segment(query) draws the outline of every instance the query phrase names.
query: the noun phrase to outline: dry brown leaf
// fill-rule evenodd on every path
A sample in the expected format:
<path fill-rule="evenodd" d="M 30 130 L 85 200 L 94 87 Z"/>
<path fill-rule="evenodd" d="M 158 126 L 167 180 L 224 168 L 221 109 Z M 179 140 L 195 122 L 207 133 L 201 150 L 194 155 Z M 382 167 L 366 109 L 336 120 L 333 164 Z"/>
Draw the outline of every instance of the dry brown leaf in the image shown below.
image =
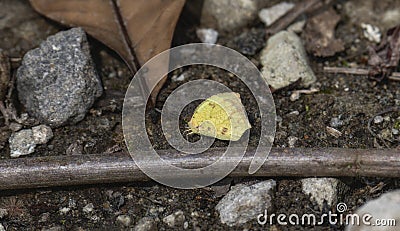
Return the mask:
<path fill-rule="evenodd" d="M 133 72 L 136 72 L 137 68 L 154 56 L 165 50 L 169 49 L 175 26 L 185 1 L 181 0 L 166 1 L 162 0 L 85 0 L 30 0 L 33 7 L 40 13 L 54 20 L 69 26 L 78 26 L 83 28 L 86 32 L 114 50 L 122 57 Z M 165 77 L 157 86 L 152 93 L 152 100 L 154 104 L 157 94 L 165 81 Z M 146 81 L 146 86 L 152 86 L 156 80 L 149 78 Z"/>
<path fill-rule="evenodd" d="M 307 22 L 303 36 L 305 40 L 305 46 L 308 52 L 316 56 L 320 56 L 325 57 L 332 56 L 336 53 L 344 50 L 344 46 L 341 40 L 335 38 L 335 30 L 336 26 L 340 19 L 340 16 L 335 12 L 333 8 L 328 9 L 319 14 L 313 17 Z"/>

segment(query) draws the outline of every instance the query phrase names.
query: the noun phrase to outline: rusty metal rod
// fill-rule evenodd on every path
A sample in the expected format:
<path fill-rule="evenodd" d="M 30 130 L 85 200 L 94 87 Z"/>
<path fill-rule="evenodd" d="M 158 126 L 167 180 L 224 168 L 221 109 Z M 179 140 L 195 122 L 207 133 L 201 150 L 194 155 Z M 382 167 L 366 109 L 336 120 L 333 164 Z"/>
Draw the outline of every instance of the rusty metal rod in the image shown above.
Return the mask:
<path fill-rule="evenodd" d="M 124 182 L 143 181 L 150 180 L 135 164 L 129 154 L 121 152 L 122 153 L 69 156 L 41 157 L 12 159 L 0 161 L 0 190 L 62 186 Z M 400 151 L 396 149 L 388 149 L 384 150 L 372 149 L 363 150 L 359 149 L 323 148 L 310 149 L 306 148 L 284 149 L 280 148 L 273 148 L 267 160 L 263 165 L 253 176 L 273 177 L 278 176 L 294 176 L 298 177 L 321 176 L 326 176 L 340 177 L 345 176 L 400 177 Z M 159 151 L 160 155 L 172 161 L 172 163 L 186 168 L 195 168 L 210 164 L 216 160 L 219 149 L 210 149 L 201 155 L 192 155 L 176 158 L 180 154 L 173 150 Z M 250 176 L 247 171 L 252 158 L 251 150 L 248 152 L 230 175 L 234 177 Z M 162 161 L 151 163 L 153 167 L 163 171 L 164 167 Z M 226 159 L 226 161 L 238 161 L 238 159 Z M 168 174 L 173 178 L 173 173 Z"/>

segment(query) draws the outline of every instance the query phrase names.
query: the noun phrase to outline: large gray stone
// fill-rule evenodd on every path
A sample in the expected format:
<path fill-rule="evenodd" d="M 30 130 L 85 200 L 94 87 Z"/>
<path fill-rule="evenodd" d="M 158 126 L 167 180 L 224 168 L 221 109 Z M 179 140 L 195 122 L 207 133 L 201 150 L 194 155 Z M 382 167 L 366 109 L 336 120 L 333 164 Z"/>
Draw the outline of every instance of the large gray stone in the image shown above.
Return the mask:
<path fill-rule="evenodd" d="M 275 191 L 276 183 L 274 180 L 268 180 L 248 186 L 247 185 L 241 184 L 232 187 L 232 189 L 221 200 L 216 206 L 216 210 L 218 210 L 221 222 L 226 224 L 230 226 L 234 226 L 242 224 L 254 219 L 257 219 L 258 214 L 264 214 L 266 209 L 270 208 L 272 204 L 273 192 Z"/>
<path fill-rule="evenodd" d="M 279 89 L 287 86 L 301 79 L 302 86 L 306 87 L 315 82 L 316 78 L 312 70 L 308 64 L 307 55 L 300 39 L 294 32 L 282 31 L 273 36 L 267 41 L 267 45 L 261 52 L 260 61 L 263 67 L 262 69 L 262 73 L 267 82 L 275 89 Z"/>
<path fill-rule="evenodd" d="M 92 105 L 97 97 L 102 94 L 102 89 L 101 82 L 96 72 L 91 58 L 88 44 L 85 32 L 80 28 L 74 28 L 67 31 L 63 31 L 51 36 L 37 48 L 26 53 L 23 59 L 21 67 L 17 70 L 17 87 L 19 99 L 31 116 L 33 116 L 43 123 L 53 126 L 60 126 L 69 123 L 76 123 L 82 120 L 88 110 Z"/>
<path fill-rule="evenodd" d="M 360 217 L 360 225 L 354 225 L 350 224 L 346 227 L 345 231 L 396 231 L 400 230 L 400 189 L 395 191 L 389 192 L 382 195 L 378 198 L 374 200 L 369 201 L 358 209 L 355 213 Z M 363 216 L 367 216 L 371 219 L 366 220 L 371 224 L 367 224 L 364 222 L 362 222 Z M 389 225 L 390 222 L 391 224 L 394 220 L 395 225 Z M 379 226 L 377 222 L 379 218 Z M 381 224 L 386 223 L 386 226 Z"/>

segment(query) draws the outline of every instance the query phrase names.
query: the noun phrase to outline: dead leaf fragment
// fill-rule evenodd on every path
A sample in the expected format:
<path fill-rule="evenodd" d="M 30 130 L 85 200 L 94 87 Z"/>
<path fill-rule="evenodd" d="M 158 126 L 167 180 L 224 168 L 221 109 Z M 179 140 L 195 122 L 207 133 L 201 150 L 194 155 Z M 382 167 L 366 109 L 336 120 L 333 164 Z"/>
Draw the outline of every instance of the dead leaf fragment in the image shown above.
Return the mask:
<path fill-rule="evenodd" d="M 50 0 L 30 0 L 33 7 L 40 13 L 51 19 L 72 27 L 76 26 L 84 28 L 86 32 L 114 50 L 121 56 L 133 72 L 136 72 L 138 68 L 151 58 L 163 51 L 169 49 L 175 26 L 185 1 L 183 0 L 166 1 L 162 0 L 137 0 L 133 1 L 129 0 L 60 0 L 56 1 Z M 157 94 L 165 80 L 165 78 L 157 85 L 152 94 L 153 103 Z M 156 81 L 150 77 L 146 81 L 145 85 L 150 86 Z"/>
<path fill-rule="evenodd" d="M 368 63 L 372 68 L 369 73 L 370 77 L 376 80 L 382 80 L 390 76 L 396 70 L 399 63 L 400 57 L 400 25 L 392 28 L 388 30 L 385 37 L 382 41 L 380 45 L 375 47 L 369 47 L 369 58 Z"/>
<path fill-rule="evenodd" d="M 305 40 L 306 51 L 316 56 L 323 57 L 333 56 L 336 53 L 344 50 L 343 42 L 339 39 L 335 39 L 335 28 L 341 17 L 335 12 L 333 8 L 329 9 L 313 17 L 307 22 L 303 36 Z"/>

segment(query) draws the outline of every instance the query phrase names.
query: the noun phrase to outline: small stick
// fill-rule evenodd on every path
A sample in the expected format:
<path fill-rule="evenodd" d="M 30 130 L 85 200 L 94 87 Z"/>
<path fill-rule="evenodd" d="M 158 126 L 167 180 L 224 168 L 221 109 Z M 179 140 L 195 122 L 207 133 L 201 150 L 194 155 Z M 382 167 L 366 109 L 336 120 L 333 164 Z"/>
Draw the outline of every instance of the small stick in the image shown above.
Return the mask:
<path fill-rule="evenodd" d="M 324 72 L 329 73 L 337 73 L 355 75 L 368 75 L 370 70 L 358 68 L 354 68 L 336 67 L 324 67 Z M 388 77 L 388 79 L 396 81 L 400 81 L 400 72 L 393 72 L 391 76 Z"/>
<path fill-rule="evenodd" d="M 280 31 L 285 29 L 293 22 L 302 14 L 311 12 L 321 8 L 323 6 L 329 5 L 331 1 L 328 1 L 328 3 L 324 3 L 319 0 L 305 0 L 307 1 L 302 1 L 294 6 L 293 8 L 284 15 L 277 20 L 267 28 L 267 35 L 272 35 Z"/>
<path fill-rule="evenodd" d="M 253 156 L 250 149 L 242 159 L 235 158 L 225 159 L 226 163 L 241 161 L 237 167 L 229 176 L 236 177 L 246 177 L 250 176 L 267 177 L 285 176 L 302 177 L 329 176 L 333 177 L 356 176 L 385 177 L 400 177 L 400 150 L 392 149 L 379 150 L 375 149 L 366 149 L 314 148 L 297 148 L 293 149 L 273 148 L 267 160 L 254 175 L 248 175 L 248 168 Z M 142 181 L 150 180 L 138 167 L 127 153 L 120 152 L 113 154 L 100 154 L 72 156 L 60 156 L 8 159 L 0 162 L 0 190 L 62 186 L 89 184 Z M 213 148 L 201 154 L 175 158 L 181 154 L 174 150 L 159 151 L 160 156 L 170 160 L 172 164 L 186 168 L 197 168 L 211 164 L 219 158 L 220 148 Z M 174 172 L 167 172 L 163 161 L 156 161 L 151 163 L 153 168 L 157 169 L 166 176 L 174 178 Z"/>

